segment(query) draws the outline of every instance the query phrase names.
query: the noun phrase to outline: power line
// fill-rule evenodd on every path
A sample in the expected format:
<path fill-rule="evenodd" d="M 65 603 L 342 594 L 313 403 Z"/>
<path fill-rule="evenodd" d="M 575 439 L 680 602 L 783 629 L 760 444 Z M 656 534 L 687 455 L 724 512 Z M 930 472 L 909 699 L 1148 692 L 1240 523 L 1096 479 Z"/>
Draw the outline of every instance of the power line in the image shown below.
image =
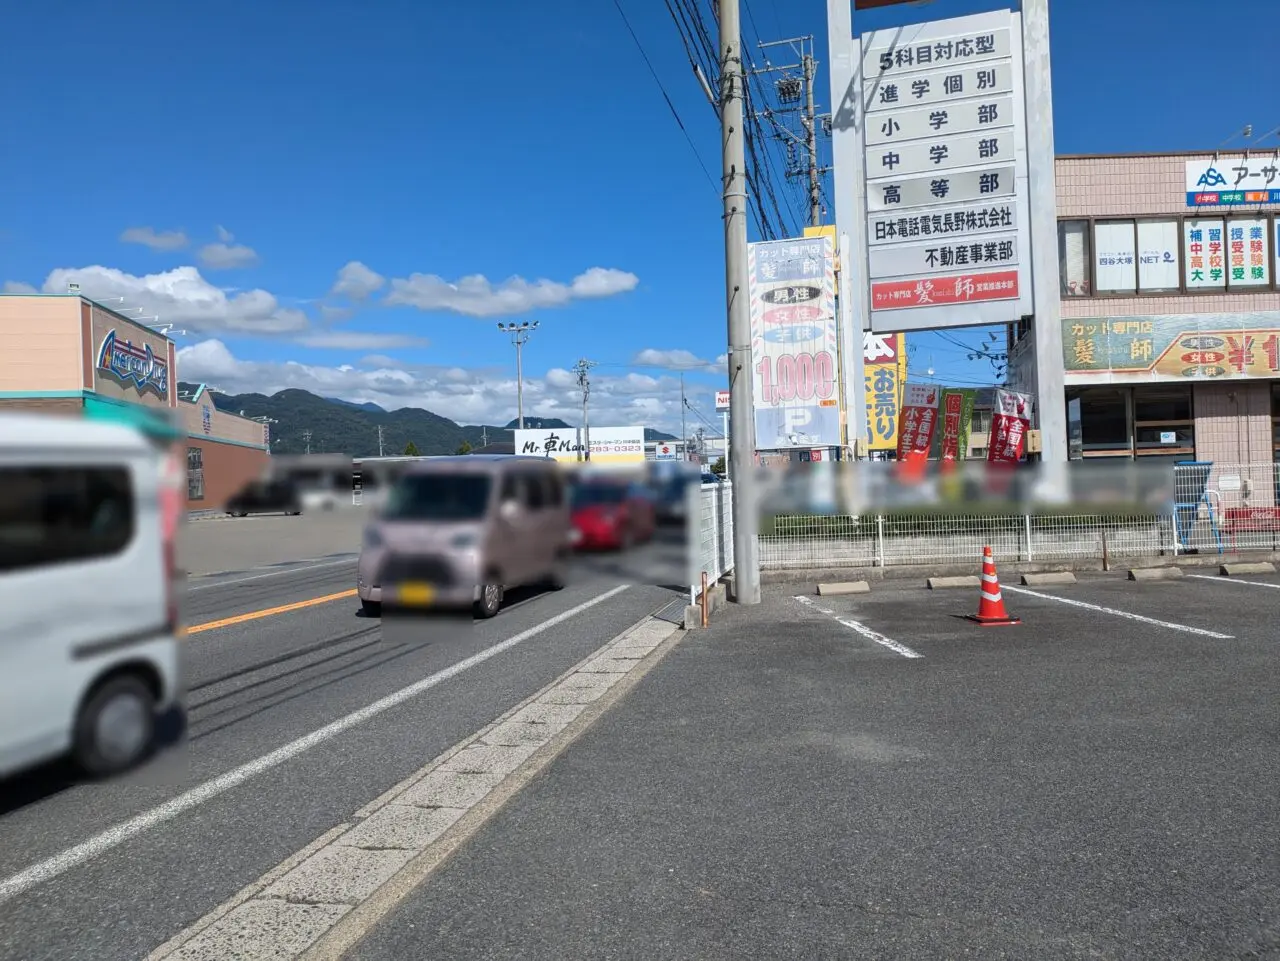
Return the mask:
<path fill-rule="evenodd" d="M 620 4 L 619 0 L 614 0 L 614 4 L 644 60 L 675 120 L 694 154 L 705 176 L 714 189 L 718 189 L 715 181 L 710 174 L 664 86 Z"/>

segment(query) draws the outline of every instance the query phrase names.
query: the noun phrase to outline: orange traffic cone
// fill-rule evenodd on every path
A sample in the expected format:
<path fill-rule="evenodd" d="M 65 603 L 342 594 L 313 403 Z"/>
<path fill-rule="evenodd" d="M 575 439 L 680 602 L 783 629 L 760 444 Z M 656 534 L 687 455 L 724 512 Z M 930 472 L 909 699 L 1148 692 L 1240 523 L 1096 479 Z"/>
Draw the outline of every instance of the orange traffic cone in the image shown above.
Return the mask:
<path fill-rule="evenodd" d="M 983 626 L 1016 625 L 1021 623 L 1020 619 L 1011 617 L 1006 610 L 998 580 L 992 548 L 987 545 L 984 549 L 981 591 L 979 609 L 977 615 L 966 615 L 967 619 L 974 621 Z"/>

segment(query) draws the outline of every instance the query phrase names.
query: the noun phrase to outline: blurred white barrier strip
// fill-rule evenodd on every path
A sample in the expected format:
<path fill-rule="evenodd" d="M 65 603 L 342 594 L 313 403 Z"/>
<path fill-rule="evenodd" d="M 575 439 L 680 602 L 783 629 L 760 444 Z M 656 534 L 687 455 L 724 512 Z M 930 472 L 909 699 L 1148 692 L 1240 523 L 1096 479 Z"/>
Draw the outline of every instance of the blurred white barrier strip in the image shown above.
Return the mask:
<path fill-rule="evenodd" d="M 342 733 L 446 681 L 628 589 L 625 584 L 614 588 L 368 705 L 274 751 L 228 772 L 59 854 L 0 881 L 0 904 L 97 856 L 146 831 L 210 800 Z"/>
<path fill-rule="evenodd" d="M 818 605 L 809 598 L 798 594 L 794 599 L 808 607 L 830 617 L 838 623 L 854 631 L 861 636 L 908 658 L 922 658 L 921 654 L 902 644 L 877 632 L 855 620 L 840 617 L 837 613 L 830 609 Z"/>
<path fill-rule="evenodd" d="M 1019 587 L 1002 586 L 1002 591 L 1031 596 L 1143 623 L 1197 635 L 1221 639 L 1234 639 L 1234 636 L 1183 624 L 1155 619 L 1134 613 L 1106 607 L 1078 600 L 1038 592 Z"/>

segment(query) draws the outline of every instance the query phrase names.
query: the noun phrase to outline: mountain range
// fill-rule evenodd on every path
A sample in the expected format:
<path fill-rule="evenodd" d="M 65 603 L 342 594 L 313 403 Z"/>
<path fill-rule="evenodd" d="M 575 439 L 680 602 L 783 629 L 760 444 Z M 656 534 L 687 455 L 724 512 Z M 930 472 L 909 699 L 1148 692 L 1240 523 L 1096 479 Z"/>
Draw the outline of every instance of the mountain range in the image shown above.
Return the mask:
<path fill-rule="evenodd" d="M 389 456 L 402 454 L 411 444 L 422 455 L 452 454 L 490 444 L 512 441 L 515 419 L 504 426 L 484 425 L 463 425 L 421 408 L 402 408 L 390 412 L 377 405 L 323 397 L 301 389 L 286 389 L 271 395 L 252 393 L 229 395 L 207 391 L 217 409 L 254 418 L 265 417 L 271 420 L 272 451 L 281 454 L 305 454 L 309 442 L 311 453 L 340 453 L 355 457 L 379 456 L 379 426 L 382 430 L 381 453 Z M 558 419 L 525 417 L 526 429 L 575 429 L 572 425 Z M 671 441 L 675 436 L 645 427 L 645 439 L 651 441 Z M 189 397 L 199 385 L 183 383 L 178 388 Z"/>

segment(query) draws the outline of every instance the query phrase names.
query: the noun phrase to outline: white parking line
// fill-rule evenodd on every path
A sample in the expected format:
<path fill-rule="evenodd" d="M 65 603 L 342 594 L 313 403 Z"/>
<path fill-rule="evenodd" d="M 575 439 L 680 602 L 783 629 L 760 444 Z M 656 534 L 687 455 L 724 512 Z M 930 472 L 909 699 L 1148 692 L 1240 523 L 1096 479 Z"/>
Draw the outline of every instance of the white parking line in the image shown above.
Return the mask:
<path fill-rule="evenodd" d="M 260 574 L 239 578 L 195 585 L 186 588 L 190 591 L 202 590 L 232 585 L 285 574 L 301 572 L 344 565 L 350 565 L 356 563 L 356 555 L 346 559 L 302 566 L 297 566 L 270 571 Z M 206 577 L 217 577 L 217 573 L 209 575 L 201 575 L 202 579 Z"/>
<path fill-rule="evenodd" d="M 921 654 L 902 644 L 877 632 L 855 620 L 840 617 L 835 611 L 818 605 L 809 597 L 798 595 L 794 599 L 808 607 L 830 617 L 838 623 L 854 631 L 863 637 L 889 649 L 907 658 L 922 658 Z"/>
<path fill-rule="evenodd" d="M 117 825 L 76 846 L 0 881 L 0 905 L 39 884 L 56 877 L 146 831 L 206 802 L 382 713 L 587 610 L 627 590 L 629 585 L 618 586 L 387 696 L 324 727 L 194 788 L 154 808 Z"/>
<path fill-rule="evenodd" d="M 1032 596 L 1152 625 L 1193 634 L 1220 639 L 1233 639 L 1235 636 L 1178 623 L 1159 620 L 1130 612 L 1106 607 L 1079 600 L 1067 598 L 1016 587 L 1003 586 L 1002 591 Z"/>
<path fill-rule="evenodd" d="M 1210 575 L 1198 575 L 1192 574 L 1187 576 L 1210 581 L 1217 583 L 1238 584 L 1280 590 L 1280 584 L 1249 581 Z"/>

